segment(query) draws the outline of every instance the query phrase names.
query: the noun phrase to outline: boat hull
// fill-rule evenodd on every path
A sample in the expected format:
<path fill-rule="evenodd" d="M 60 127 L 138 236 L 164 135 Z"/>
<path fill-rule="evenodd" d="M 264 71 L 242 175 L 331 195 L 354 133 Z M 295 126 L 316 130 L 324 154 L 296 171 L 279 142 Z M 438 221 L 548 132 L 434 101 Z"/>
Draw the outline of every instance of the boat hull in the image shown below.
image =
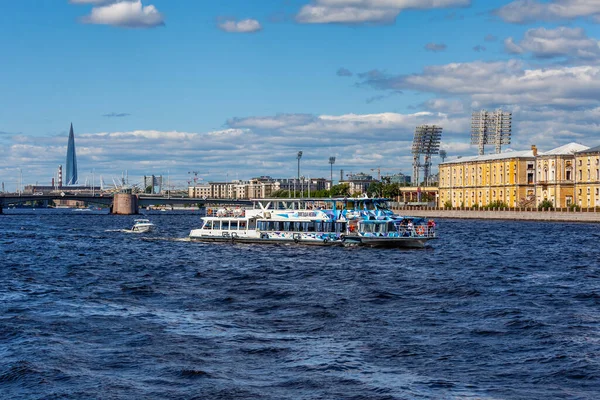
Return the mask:
<path fill-rule="evenodd" d="M 360 245 L 371 247 L 386 248 L 425 248 L 428 241 L 435 238 L 429 237 L 403 237 L 397 238 L 375 237 L 360 237 Z"/>
<path fill-rule="evenodd" d="M 132 228 L 132 231 L 138 233 L 143 233 L 152 231 L 153 227 L 151 226 L 137 226 Z"/>
<path fill-rule="evenodd" d="M 293 245 L 326 246 L 341 246 L 344 244 L 339 240 L 314 240 L 300 239 L 278 238 L 256 238 L 228 236 L 198 236 L 190 235 L 189 237 L 191 241 L 210 242 L 232 243 L 249 244 L 276 244 Z"/>

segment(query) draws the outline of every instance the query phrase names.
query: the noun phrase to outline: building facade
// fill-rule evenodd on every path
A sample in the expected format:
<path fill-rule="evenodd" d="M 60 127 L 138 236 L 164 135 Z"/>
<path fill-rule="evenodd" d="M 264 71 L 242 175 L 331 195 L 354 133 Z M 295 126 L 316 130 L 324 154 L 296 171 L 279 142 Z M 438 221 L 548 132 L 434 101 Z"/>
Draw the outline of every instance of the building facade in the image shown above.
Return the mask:
<path fill-rule="evenodd" d="M 550 201 L 556 208 L 568 207 L 575 203 L 575 184 L 576 186 L 575 153 L 588 149 L 588 147 L 577 143 L 570 143 L 568 144 L 540 154 L 536 158 L 536 202 L 538 205 L 544 201 Z"/>
<path fill-rule="evenodd" d="M 574 155 L 575 182 L 575 200 L 577 205 L 584 208 L 600 207 L 600 146 L 595 147 L 579 151 Z"/>
<path fill-rule="evenodd" d="M 440 164 L 438 207 L 451 203 L 453 207 L 479 207 L 495 202 L 501 202 L 510 207 L 536 207 L 546 201 L 551 203 L 556 208 L 564 208 L 575 206 L 586 208 L 600 207 L 600 145 L 592 148 L 576 143 L 570 143 L 546 152 L 538 153 L 534 145 L 531 151 L 509 152 L 481 156 L 460 158 Z"/>
<path fill-rule="evenodd" d="M 449 203 L 453 207 L 478 207 L 485 206 L 491 203 L 502 203 L 512 207 L 518 207 L 532 200 L 535 195 L 535 159 L 537 155 L 537 148 L 533 145 L 531 150 L 523 151 L 511 151 L 503 153 L 461 158 L 439 164 L 439 183 L 438 206 L 442 207 Z"/>

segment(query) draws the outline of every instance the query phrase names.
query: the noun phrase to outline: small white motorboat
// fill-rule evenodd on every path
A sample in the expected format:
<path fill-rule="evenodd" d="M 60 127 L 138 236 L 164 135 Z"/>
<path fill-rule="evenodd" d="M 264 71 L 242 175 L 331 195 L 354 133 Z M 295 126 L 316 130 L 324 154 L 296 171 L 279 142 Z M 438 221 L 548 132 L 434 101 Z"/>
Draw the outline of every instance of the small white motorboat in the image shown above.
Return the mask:
<path fill-rule="evenodd" d="M 155 225 L 152 223 L 147 219 L 136 219 L 132 228 L 131 229 L 132 232 L 137 232 L 139 233 L 152 231 Z"/>

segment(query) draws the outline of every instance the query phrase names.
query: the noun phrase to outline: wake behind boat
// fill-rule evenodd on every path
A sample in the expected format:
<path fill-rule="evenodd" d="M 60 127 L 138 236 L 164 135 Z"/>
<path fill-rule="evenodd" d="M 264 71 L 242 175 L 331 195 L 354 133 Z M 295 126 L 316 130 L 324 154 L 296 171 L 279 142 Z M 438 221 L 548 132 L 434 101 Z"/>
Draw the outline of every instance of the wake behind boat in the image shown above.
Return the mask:
<path fill-rule="evenodd" d="M 202 218 L 202 227 L 191 231 L 189 236 L 191 240 L 248 243 L 291 243 L 326 246 L 337 245 L 360 245 L 374 247 L 396 247 L 423 248 L 429 240 L 436 238 L 433 220 L 427 221 L 421 218 L 397 216 L 388 208 L 388 199 L 366 198 L 282 199 L 254 199 L 252 209 L 233 208 L 207 209 L 207 216 Z"/>

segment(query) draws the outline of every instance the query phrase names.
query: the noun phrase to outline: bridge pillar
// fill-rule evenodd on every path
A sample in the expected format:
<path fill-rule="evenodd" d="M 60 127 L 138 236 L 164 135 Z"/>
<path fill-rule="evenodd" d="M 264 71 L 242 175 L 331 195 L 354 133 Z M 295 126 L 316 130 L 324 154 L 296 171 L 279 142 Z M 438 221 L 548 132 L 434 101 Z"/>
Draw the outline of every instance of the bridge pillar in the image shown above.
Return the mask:
<path fill-rule="evenodd" d="M 111 214 L 127 215 L 138 214 L 139 211 L 138 206 L 138 199 L 136 195 L 125 193 L 115 193 L 113 199 L 113 203 L 111 207 Z"/>

